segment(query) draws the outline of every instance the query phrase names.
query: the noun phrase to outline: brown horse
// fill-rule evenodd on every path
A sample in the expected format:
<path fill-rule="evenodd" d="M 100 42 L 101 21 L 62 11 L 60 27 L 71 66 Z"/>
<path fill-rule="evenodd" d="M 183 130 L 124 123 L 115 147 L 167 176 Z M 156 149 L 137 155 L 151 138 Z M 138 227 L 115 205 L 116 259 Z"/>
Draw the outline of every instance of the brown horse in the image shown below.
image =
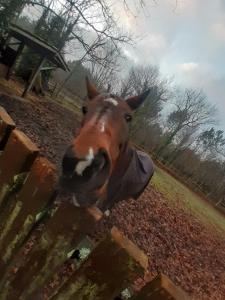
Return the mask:
<path fill-rule="evenodd" d="M 154 172 L 153 163 L 148 155 L 133 148 L 129 142 L 129 124 L 132 119 L 132 112 L 139 107 L 149 94 L 149 90 L 138 96 L 129 98 L 125 101 L 117 96 L 109 94 L 102 94 L 98 92 L 95 86 L 86 79 L 87 86 L 88 98 L 82 109 L 83 113 L 83 119 L 78 133 L 67 150 L 63 158 L 61 184 L 64 189 L 73 193 L 73 201 L 74 205 L 84 207 L 96 205 L 104 211 L 109 210 L 116 202 L 130 198 L 138 198 L 148 184 Z"/>

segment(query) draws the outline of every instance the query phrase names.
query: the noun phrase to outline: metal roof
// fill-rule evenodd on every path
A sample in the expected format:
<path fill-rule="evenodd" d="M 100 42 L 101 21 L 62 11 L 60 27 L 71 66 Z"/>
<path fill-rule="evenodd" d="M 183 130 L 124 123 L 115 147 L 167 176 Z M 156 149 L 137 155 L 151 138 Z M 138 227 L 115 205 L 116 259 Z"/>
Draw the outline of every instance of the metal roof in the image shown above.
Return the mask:
<path fill-rule="evenodd" d="M 30 32 L 14 24 L 11 24 L 9 28 L 9 32 L 10 36 L 15 38 L 34 50 L 42 56 L 43 56 L 48 60 L 50 61 L 58 67 L 66 71 L 69 71 L 69 68 L 64 59 L 62 55 L 58 50 L 56 47 L 50 45 L 45 41 L 38 37 L 34 35 Z"/>

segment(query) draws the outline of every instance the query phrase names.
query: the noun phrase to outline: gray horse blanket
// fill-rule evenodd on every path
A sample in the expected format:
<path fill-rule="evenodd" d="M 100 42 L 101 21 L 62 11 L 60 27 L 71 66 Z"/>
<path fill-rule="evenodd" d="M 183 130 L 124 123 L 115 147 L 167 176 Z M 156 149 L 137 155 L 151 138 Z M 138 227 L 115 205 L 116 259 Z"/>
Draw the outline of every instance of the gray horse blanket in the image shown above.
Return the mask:
<path fill-rule="evenodd" d="M 125 199 L 132 198 L 137 199 L 142 193 L 146 187 L 149 183 L 154 173 L 154 165 L 149 155 L 139 150 L 133 149 L 132 158 L 130 163 L 126 171 L 121 178 L 117 179 L 115 184 L 111 185 L 108 192 L 108 197 L 105 209 L 110 209 L 115 203 Z"/>

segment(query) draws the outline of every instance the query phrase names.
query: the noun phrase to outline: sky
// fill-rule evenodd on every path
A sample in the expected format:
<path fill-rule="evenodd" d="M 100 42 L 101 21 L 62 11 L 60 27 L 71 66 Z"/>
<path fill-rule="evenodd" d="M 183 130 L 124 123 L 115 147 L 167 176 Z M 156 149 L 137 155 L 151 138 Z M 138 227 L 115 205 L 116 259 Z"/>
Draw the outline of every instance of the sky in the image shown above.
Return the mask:
<path fill-rule="evenodd" d="M 169 77 L 173 77 L 175 83 L 184 87 L 190 87 L 199 89 L 203 89 L 207 96 L 209 101 L 217 106 L 220 122 L 219 127 L 225 130 L 225 0 L 160 0 L 154 1 L 150 0 L 146 0 L 146 6 L 144 10 L 137 9 L 137 7 L 133 5 L 135 0 L 128 0 L 128 3 L 133 7 L 132 12 L 125 13 L 120 5 L 121 1 L 115 0 L 113 6 L 114 10 L 122 27 L 131 32 L 138 37 L 137 41 L 134 46 L 127 46 L 123 47 L 123 51 L 132 64 L 144 65 L 149 64 L 155 64 L 159 66 L 162 74 Z"/>
<path fill-rule="evenodd" d="M 208 97 L 208 100 L 218 108 L 219 127 L 225 131 L 225 0 L 145 0 L 146 6 L 142 10 L 137 4 L 138 0 L 126 0 L 132 11 L 125 11 L 122 0 L 107 0 L 111 4 L 115 15 L 118 19 L 118 25 L 126 31 L 130 32 L 135 38 L 134 46 L 127 45 L 122 48 L 124 55 L 128 58 L 129 66 L 134 65 L 144 65 L 151 64 L 159 66 L 162 75 L 169 78 L 173 78 L 173 82 L 184 87 L 202 89 Z M 74 59 L 74 54 L 78 55 L 77 48 L 73 52 L 74 46 L 72 43 L 69 48 L 71 55 L 67 55 L 67 59 Z"/>

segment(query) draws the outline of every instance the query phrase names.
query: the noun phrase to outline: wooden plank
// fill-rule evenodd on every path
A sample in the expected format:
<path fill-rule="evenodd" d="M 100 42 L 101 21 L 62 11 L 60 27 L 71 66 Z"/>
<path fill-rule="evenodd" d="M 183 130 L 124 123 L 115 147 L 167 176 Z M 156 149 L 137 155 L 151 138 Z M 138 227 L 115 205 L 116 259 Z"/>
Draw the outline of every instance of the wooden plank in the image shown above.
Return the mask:
<path fill-rule="evenodd" d="M 24 257 L 18 257 L 18 261 L 15 261 L 14 268 L 19 270 L 14 274 L 12 274 L 4 283 L 4 295 L 1 296 L 1 300 L 20 299 L 34 299 L 33 295 L 37 293 L 44 284 L 48 282 L 55 272 L 55 271 L 67 258 L 67 254 L 92 230 L 94 226 L 101 218 L 102 214 L 98 209 L 94 207 L 86 209 L 78 208 L 71 204 L 64 202 L 57 209 L 52 217 L 44 225 L 43 232 L 35 244 L 32 250 Z"/>
<path fill-rule="evenodd" d="M 25 46 L 25 45 L 22 41 L 19 45 L 18 49 L 16 53 L 16 55 L 14 59 L 14 61 L 10 68 L 9 68 L 6 76 L 6 80 L 9 80 L 10 79 L 12 75 L 14 70 L 15 70 L 18 60 L 22 53 Z"/>
<path fill-rule="evenodd" d="M 128 285 L 143 274 L 147 268 L 148 262 L 147 256 L 135 245 L 125 237 L 119 230 L 114 227 L 104 240 L 100 242 L 92 252 L 87 260 L 83 264 L 70 278 L 62 287 L 58 293 L 51 300 L 73 300 L 71 299 L 81 300 L 85 299 L 92 300 L 98 299 L 99 300 L 112 300 Z"/>
<path fill-rule="evenodd" d="M 72 274 L 73 273 L 74 273 L 76 269 L 78 269 L 83 262 L 94 248 L 95 246 L 93 241 L 87 236 L 86 236 L 76 248 L 75 250 L 70 253 L 69 252 L 69 257 L 67 261 L 59 267 L 59 268 L 47 284 L 41 288 L 39 293 L 35 295 L 37 297 L 34 299 L 50 299 L 56 294 L 57 294 L 60 289 L 66 281 L 68 281 Z M 66 272 L 64 271 L 67 270 Z"/>
<path fill-rule="evenodd" d="M 0 187 L 4 183 L 9 183 L 14 175 L 24 172 L 29 171 L 30 168 L 38 153 L 38 149 L 36 145 L 22 132 L 16 129 L 11 133 L 8 142 L 0 158 Z"/>
<path fill-rule="evenodd" d="M 50 201 L 52 201 L 55 194 L 55 187 L 57 180 L 56 169 L 46 158 L 38 158 L 34 163 L 28 176 L 20 192 L 12 197 L 0 216 L 0 277 L 4 274 L 5 270 L 13 256 L 18 252 L 18 248 L 22 245 L 30 232 L 36 220 L 36 216 L 48 206 Z"/>
<path fill-rule="evenodd" d="M 1 152 L 4 148 L 7 142 L 11 132 L 16 126 L 14 122 L 3 107 L 1 105 L 0 107 L 0 150 Z"/>
<path fill-rule="evenodd" d="M 130 300 L 182 300 L 190 300 L 189 296 L 182 290 L 171 281 L 167 276 L 160 274 L 150 282 L 145 285 L 140 292 L 133 296 Z"/>
<path fill-rule="evenodd" d="M 0 206 L 4 201 L 5 197 L 10 186 L 13 182 L 13 177 L 18 174 L 29 171 L 34 161 L 38 154 L 38 149 L 34 143 L 22 132 L 16 129 L 14 129 L 10 135 L 9 139 L 1 156 L 0 157 Z"/>
<path fill-rule="evenodd" d="M 22 95 L 23 98 L 25 98 L 27 94 L 31 89 L 34 83 L 36 78 L 40 72 L 46 60 L 45 57 L 41 57 L 41 58 L 38 63 L 31 75 L 31 78 L 30 78 Z"/>

